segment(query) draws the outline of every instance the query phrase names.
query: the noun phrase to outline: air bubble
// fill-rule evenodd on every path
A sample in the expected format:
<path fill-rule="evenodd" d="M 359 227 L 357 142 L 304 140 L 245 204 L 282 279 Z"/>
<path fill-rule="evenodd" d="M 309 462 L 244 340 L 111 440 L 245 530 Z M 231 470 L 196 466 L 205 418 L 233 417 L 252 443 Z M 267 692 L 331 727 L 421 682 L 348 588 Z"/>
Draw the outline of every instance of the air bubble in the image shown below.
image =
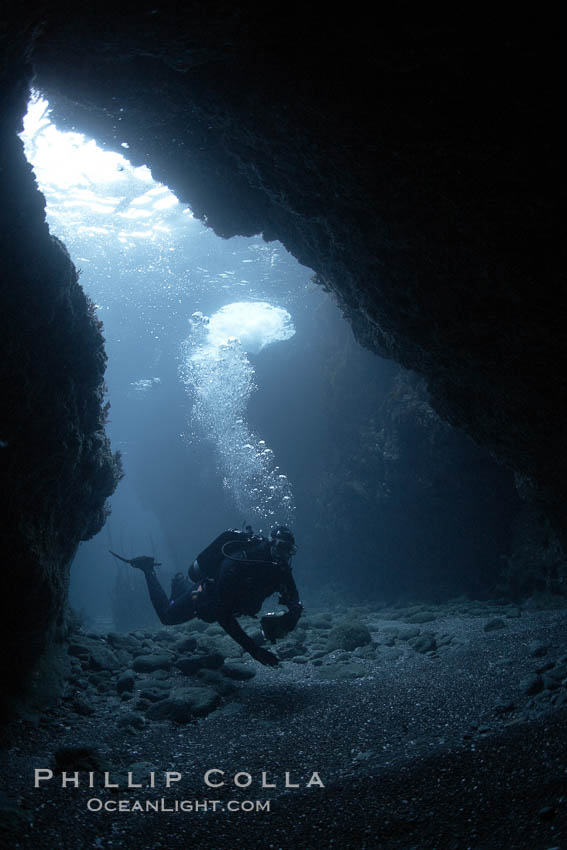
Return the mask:
<path fill-rule="evenodd" d="M 295 508 L 290 482 L 274 463 L 274 452 L 249 429 L 246 419 L 246 409 L 249 399 L 256 388 L 254 370 L 241 344 L 226 337 L 219 344 L 213 345 L 209 333 L 209 318 L 196 313 L 192 318 L 192 332 L 186 344 L 186 352 L 181 374 L 184 383 L 193 400 L 192 413 L 192 426 L 210 440 L 217 449 L 220 480 L 244 516 L 259 523 L 275 517 L 283 524 L 293 525 Z"/>

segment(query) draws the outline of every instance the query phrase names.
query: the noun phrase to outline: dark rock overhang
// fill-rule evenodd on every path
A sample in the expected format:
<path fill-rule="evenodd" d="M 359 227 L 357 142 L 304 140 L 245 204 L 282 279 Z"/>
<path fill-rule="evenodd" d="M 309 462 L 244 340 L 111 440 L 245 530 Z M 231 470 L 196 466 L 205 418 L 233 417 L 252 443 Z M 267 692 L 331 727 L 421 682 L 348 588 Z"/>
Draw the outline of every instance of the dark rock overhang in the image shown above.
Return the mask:
<path fill-rule="evenodd" d="M 534 496 L 546 505 L 557 525 L 563 525 L 567 477 L 563 450 L 566 391 L 559 365 L 565 356 L 562 224 L 558 178 L 563 153 L 558 140 L 557 59 L 550 30 L 517 18 L 504 26 L 463 18 L 426 23 L 415 15 L 382 22 L 369 29 L 363 19 L 321 13 L 317 6 L 283 10 L 278 16 L 270 6 L 235 7 L 220 3 L 192 3 L 101 14 L 99 7 L 70 16 L 50 8 L 33 53 L 37 86 L 49 95 L 59 125 L 77 128 L 116 150 L 126 141 L 132 161 L 146 164 L 222 236 L 262 232 L 267 239 L 277 238 L 336 292 L 362 343 L 426 376 L 436 410 L 517 471 Z"/>

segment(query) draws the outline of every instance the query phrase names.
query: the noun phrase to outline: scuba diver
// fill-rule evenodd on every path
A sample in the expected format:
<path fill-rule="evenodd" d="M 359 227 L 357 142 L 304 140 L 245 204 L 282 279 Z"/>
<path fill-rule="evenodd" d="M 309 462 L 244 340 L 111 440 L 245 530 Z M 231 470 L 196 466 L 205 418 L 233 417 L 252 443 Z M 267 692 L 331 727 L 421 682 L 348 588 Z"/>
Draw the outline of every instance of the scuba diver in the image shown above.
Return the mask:
<path fill-rule="evenodd" d="M 279 660 L 275 654 L 259 646 L 241 627 L 235 618 L 240 615 L 254 616 L 260 611 L 263 601 L 275 592 L 280 592 L 279 603 L 288 607 L 288 611 L 262 616 L 261 621 L 263 635 L 273 643 L 294 628 L 303 610 L 291 569 L 291 560 L 296 551 L 294 536 L 288 526 L 277 526 L 271 532 L 269 539 L 253 533 L 248 525 L 245 531 L 229 530 L 222 533 L 202 552 L 188 569 L 189 581 L 179 572 L 172 579 L 170 600 L 166 595 L 155 573 L 154 567 L 160 565 L 151 556 L 140 556 L 129 560 L 111 551 L 115 557 L 144 572 L 151 601 L 160 621 L 166 625 L 180 624 L 196 617 L 210 623 L 216 622 L 251 656 L 264 665 L 276 666 Z"/>

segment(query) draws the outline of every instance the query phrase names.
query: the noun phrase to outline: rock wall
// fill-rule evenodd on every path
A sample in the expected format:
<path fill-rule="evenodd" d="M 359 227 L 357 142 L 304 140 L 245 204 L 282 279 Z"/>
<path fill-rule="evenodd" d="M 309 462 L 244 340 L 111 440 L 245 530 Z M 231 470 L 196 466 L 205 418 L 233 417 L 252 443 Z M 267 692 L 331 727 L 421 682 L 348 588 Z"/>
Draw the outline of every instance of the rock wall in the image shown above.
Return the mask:
<path fill-rule="evenodd" d="M 28 95 L 26 72 L 22 73 L 18 96 L 5 105 L 1 134 L 2 176 L 0 208 L 0 247 L 2 259 L 2 277 L 0 295 L 0 384 L 2 388 L 2 411 L 0 431 L 2 546 L 3 565 L 0 574 L 0 665 L 3 675 L 1 710 L 37 686 L 29 675 L 46 649 L 64 636 L 67 618 L 66 602 L 69 565 L 80 541 L 88 539 L 101 528 L 105 517 L 105 499 L 113 492 L 120 475 L 119 457 L 113 457 L 104 430 L 104 373 L 106 361 L 100 322 L 79 284 L 78 275 L 63 245 L 50 236 L 44 217 L 44 203 L 17 136 Z"/>
<path fill-rule="evenodd" d="M 441 602 L 465 592 L 474 598 L 487 598 L 520 590 L 516 583 L 508 580 L 508 563 L 513 551 L 513 531 L 522 506 L 510 471 L 496 464 L 487 452 L 463 434 L 440 419 L 428 402 L 423 379 L 400 368 L 386 396 L 369 417 L 358 417 L 356 407 L 348 407 L 348 386 L 343 389 L 341 428 L 338 441 L 340 452 L 330 447 L 313 495 L 313 519 L 320 553 L 324 552 L 325 571 L 336 579 L 341 578 L 355 595 L 367 599 L 415 599 Z"/>

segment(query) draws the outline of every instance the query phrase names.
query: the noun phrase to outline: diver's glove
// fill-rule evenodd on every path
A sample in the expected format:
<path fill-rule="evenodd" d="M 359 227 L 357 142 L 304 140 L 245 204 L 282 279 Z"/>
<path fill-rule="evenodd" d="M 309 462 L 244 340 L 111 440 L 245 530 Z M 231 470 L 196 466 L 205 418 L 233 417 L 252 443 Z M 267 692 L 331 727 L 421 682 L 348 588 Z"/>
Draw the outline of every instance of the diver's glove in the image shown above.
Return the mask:
<path fill-rule="evenodd" d="M 135 568 L 141 569 L 144 573 L 152 571 L 155 566 L 160 566 L 161 564 L 152 557 L 148 556 L 141 556 L 131 559 L 124 558 L 111 550 L 108 551 L 119 560 L 129 564 Z"/>
<path fill-rule="evenodd" d="M 144 573 L 153 571 L 155 565 L 159 565 L 153 557 L 147 556 L 139 556 L 130 560 L 131 566 L 135 568 L 141 569 Z"/>

